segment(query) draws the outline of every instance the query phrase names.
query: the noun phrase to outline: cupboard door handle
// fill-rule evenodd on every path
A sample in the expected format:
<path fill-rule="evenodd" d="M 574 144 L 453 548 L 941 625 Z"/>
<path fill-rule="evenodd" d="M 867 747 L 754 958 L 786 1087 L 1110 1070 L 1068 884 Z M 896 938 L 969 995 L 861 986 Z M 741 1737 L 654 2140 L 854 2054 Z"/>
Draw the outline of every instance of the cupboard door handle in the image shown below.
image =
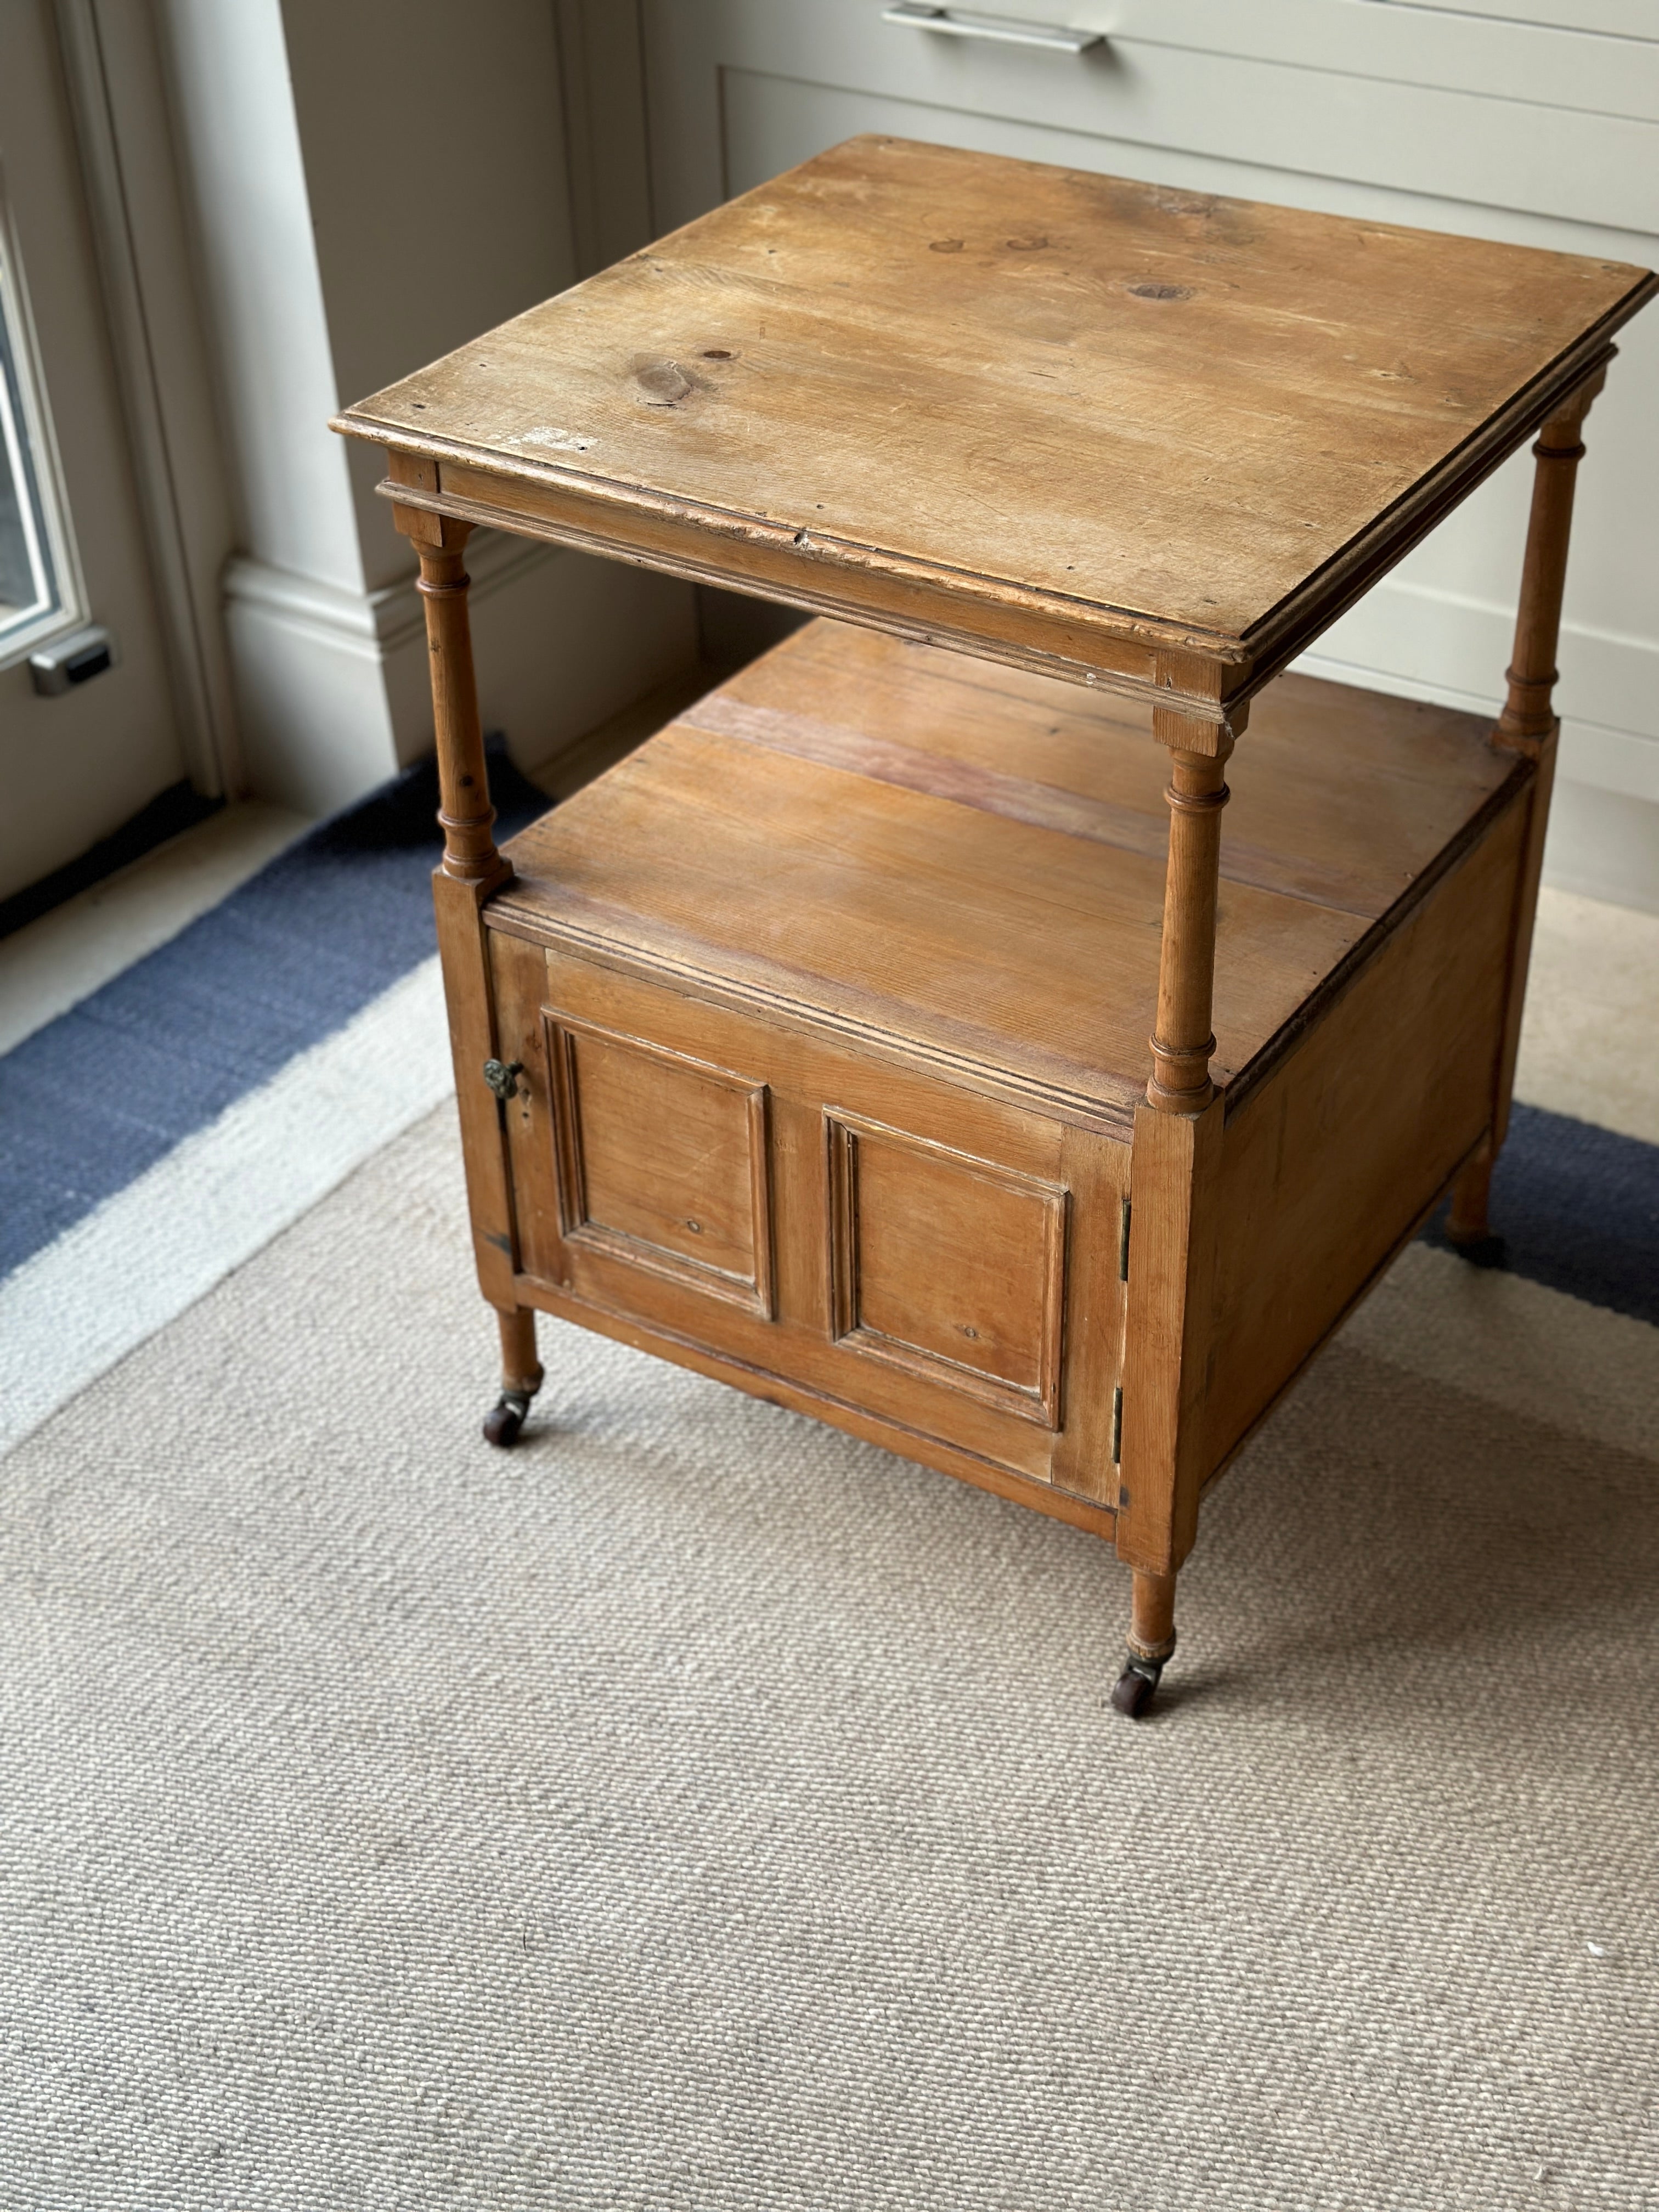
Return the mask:
<path fill-rule="evenodd" d="M 524 1063 L 518 1061 L 505 1064 L 493 1057 L 484 1062 L 483 1072 L 484 1081 L 503 1105 L 519 1094 L 518 1079 L 524 1071 Z"/>
<path fill-rule="evenodd" d="M 883 21 L 957 36 L 1030 46 L 1079 54 L 1105 41 L 1103 33 L 925 4 L 917 0 L 902 0 L 883 9 Z"/>

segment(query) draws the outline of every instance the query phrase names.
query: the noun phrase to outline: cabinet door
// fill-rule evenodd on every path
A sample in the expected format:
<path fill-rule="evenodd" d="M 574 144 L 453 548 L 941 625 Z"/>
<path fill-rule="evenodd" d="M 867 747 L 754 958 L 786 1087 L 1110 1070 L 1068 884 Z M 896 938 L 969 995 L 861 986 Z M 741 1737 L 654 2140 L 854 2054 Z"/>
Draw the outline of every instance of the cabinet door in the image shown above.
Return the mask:
<path fill-rule="evenodd" d="M 1212 191 L 1653 265 L 1659 261 L 1659 21 L 1640 0 L 1440 7 L 1416 0 L 1277 0 L 1271 8 L 1242 8 L 1237 0 L 984 0 L 984 14 L 1102 29 L 1104 40 L 1080 53 L 943 34 L 884 20 L 884 0 L 645 0 L 655 223 L 663 231 L 857 131 L 885 132 Z M 1659 312 L 1650 311 L 1620 337 L 1622 354 L 1589 422 L 1560 656 L 1565 817 L 1586 787 L 1621 803 L 1632 880 L 1607 883 L 1603 895 L 1659 904 L 1659 605 L 1651 587 L 1659 501 Z M 1532 472 L 1521 454 L 1323 638 L 1307 664 L 1313 672 L 1472 708 L 1502 698 Z"/>
<path fill-rule="evenodd" d="M 1120 1371 L 1123 1313 L 1119 1263 L 1129 1147 L 957 1084 L 898 1053 L 881 1058 L 646 975 L 494 934 L 490 942 L 502 1046 L 522 1067 L 506 1117 L 521 1295 L 562 1292 L 579 1302 L 951 1447 L 1018 1475 L 1110 1502 L 1112 1401 Z"/>

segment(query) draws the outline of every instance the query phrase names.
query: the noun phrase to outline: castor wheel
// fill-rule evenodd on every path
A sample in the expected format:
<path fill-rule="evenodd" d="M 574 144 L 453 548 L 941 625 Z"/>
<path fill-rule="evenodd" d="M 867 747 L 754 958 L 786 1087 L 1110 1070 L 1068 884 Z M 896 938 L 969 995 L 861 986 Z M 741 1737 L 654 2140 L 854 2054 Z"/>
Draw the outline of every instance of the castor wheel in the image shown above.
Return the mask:
<path fill-rule="evenodd" d="M 505 1449 L 513 1446 L 520 1433 L 531 1404 L 531 1393 L 505 1390 L 483 1421 L 483 1437 L 494 1446 Z"/>
<path fill-rule="evenodd" d="M 1174 1617 L 1176 1580 L 1175 1573 L 1137 1569 L 1134 1573 L 1130 1625 L 1124 1668 L 1109 1694 L 1112 1707 L 1130 1719 L 1139 1719 L 1149 1708 L 1164 1668 L 1177 1648 Z"/>
<path fill-rule="evenodd" d="M 1508 1265 L 1507 1243 L 1501 1236 L 1489 1233 L 1474 1237 L 1459 1238 L 1449 1235 L 1448 1241 L 1454 1254 L 1473 1267 L 1486 1269 L 1506 1269 Z"/>
<path fill-rule="evenodd" d="M 497 1308 L 501 1351 L 501 1389 L 500 1397 L 483 1423 L 483 1436 L 492 1446 L 511 1448 L 520 1434 L 532 1400 L 544 1380 L 544 1370 L 536 1358 L 535 1314 L 528 1308 Z"/>
<path fill-rule="evenodd" d="M 1110 1703 L 1115 1710 L 1131 1718 L 1139 1718 L 1149 1707 L 1163 1672 L 1162 1662 L 1146 1661 L 1132 1655 L 1111 1692 Z"/>

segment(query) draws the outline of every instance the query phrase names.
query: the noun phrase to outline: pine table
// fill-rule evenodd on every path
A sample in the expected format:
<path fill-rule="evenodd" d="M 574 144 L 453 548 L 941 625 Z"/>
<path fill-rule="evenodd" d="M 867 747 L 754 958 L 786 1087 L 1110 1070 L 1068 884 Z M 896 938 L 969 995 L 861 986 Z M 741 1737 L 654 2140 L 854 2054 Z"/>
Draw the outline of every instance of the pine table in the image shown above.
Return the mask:
<path fill-rule="evenodd" d="M 533 1316 L 550 1312 L 804 1412 L 1109 1539 L 1133 1575 L 1127 1661 L 1112 1701 L 1139 1714 L 1175 1647 L 1175 1589 L 1206 1489 L 1449 1191 L 1452 1238 L 1481 1253 L 1491 1166 L 1505 1130 L 1556 742 L 1553 663 L 1581 426 L 1624 323 L 1659 287 L 1639 269 L 868 137 L 837 147 L 346 411 L 335 427 L 386 448 L 386 495 L 420 555 L 447 846 L 434 885 L 478 1277 L 501 1324 L 505 1383 L 485 1434 L 510 1443 L 539 1384 Z M 468 634 L 464 543 L 483 524 L 750 592 L 818 616 L 504 848 L 495 846 Z M 1506 458 L 1535 435 L 1536 475 L 1507 703 L 1495 728 L 1467 714 L 1281 672 Z"/>

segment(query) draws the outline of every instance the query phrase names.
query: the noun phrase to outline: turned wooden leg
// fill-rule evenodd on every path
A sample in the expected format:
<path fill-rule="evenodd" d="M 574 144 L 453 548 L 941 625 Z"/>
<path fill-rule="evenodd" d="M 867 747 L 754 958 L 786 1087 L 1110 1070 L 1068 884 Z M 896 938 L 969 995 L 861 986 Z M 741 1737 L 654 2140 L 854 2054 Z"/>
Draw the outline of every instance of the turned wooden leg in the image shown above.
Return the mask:
<path fill-rule="evenodd" d="M 494 810 L 490 801 L 473 665 L 464 551 L 469 526 L 399 508 L 428 530 L 436 524 L 442 543 L 416 542 L 421 572 L 416 586 L 424 605 L 440 785 L 440 823 L 445 833 L 442 873 L 465 883 L 494 882 L 507 872 L 493 842 Z"/>
<path fill-rule="evenodd" d="M 1136 1719 L 1146 1711 L 1176 1644 L 1174 1620 L 1176 1575 L 1137 1571 L 1133 1574 L 1131 1623 L 1125 1667 L 1110 1696 L 1115 1710 Z"/>
<path fill-rule="evenodd" d="M 501 1396 L 483 1425 L 485 1440 L 501 1448 L 510 1447 L 518 1438 L 531 1403 L 544 1380 L 544 1370 L 537 1358 L 534 1310 L 522 1308 L 496 1309 L 502 1353 L 502 1385 Z"/>
<path fill-rule="evenodd" d="M 1133 1228 L 1127 1259 L 1127 1319 L 1122 1376 L 1116 1542 L 1120 1556 L 1133 1569 L 1134 1606 L 1128 1665 L 1111 1695 L 1115 1707 L 1133 1717 L 1146 1707 L 1173 1644 L 1174 1573 L 1194 1540 L 1203 1474 L 1201 1403 L 1208 1352 L 1210 1274 L 1214 1241 L 1212 1196 L 1219 1161 L 1223 1106 L 1210 1073 L 1222 811 L 1229 799 L 1224 769 L 1246 719 L 1243 706 L 1218 722 L 1162 707 L 1154 710 L 1153 735 L 1170 750 L 1170 830 L 1156 1016 L 1146 1105 L 1137 1109 L 1132 1162 Z"/>
<path fill-rule="evenodd" d="M 1479 1266 L 1501 1266 L 1506 1255 L 1503 1240 L 1491 1233 L 1488 1218 L 1489 1194 L 1495 1161 L 1495 1149 L 1488 1139 L 1466 1163 L 1453 1182 L 1446 1228 L 1447 1237 L 1462 1256 Z"/>
<path fill-rule="evenodd" d="M 433 883 L 438 939 L 450 1027 L 469 1200 L 481 1286 L 498 1314 L 502 1358 L 502 1391 L 483 1425 L 485 1439 L 501 1448 L 514 1443 L 544 1376 L 536 1353 L 534 1312 L 515 1304 L 516 1240 L 502 1112 L 518 1064 L 504 1066 L 498 1056 L 490 955 L 483 909 L 491 893 L 512 878 L 511 865 L 496 849 L 473 660 L 464 553 L 472 526 L 428 508 L 395 504 L 393 520 L 418 554 L 431 683 L 444 852 Z M 431 490 L 437 479 L 417 457 L 393 453 L 393 480 Z"/>
<path fill-rule="evenodd" d="M 496 850 L 474 672 L 463 553 L 471 526 L 422 508 L 397 505 L 393 518 L 419 556 L 433 704 L 444 852 L 433 883 L 438 944 L 451 1040 L 476 1265 L 483 1297 L 499 1310 L 516 1305 L 517 1243 L 505 1125 L 492 1074 L 499 1060 L 487 902 L 512 877 L 511 863 Z M 394 473 L 413 461 L 393 454 Z"/>
<path fill-rule="evenodd" d="M 1212 1023 L 1221 811 L 1229 799 L 1224 769 L 1233 744 L 1233 731 L 1160 713 L 1154 722 L 1158 735 L 1170 746 L 1171 782 L 1164 793 L 1171 814 L 1155 1032 L 1150 1041 L 1154 1066 L 1146 1089 L 1149 1103 L 1161 1110 L 1191 1115 L 1201 1112 L 1214 1094 L 1208 1066 L 1214 1046 Z"/>
<path fill-rule="evenodd" d="M 1536 465 L 1512 660 L 1507 673 L 1508 694 L 1493 740 L 1505 749 L 1533 753 L 1556 728 L 1552 689 L 1559 676 L 1555 666 L 1577 467 L 1584 452 L 1581 434 L 1585 416 L 1605 381 L 1605 366 L 1579 387 L 1545 427 L 1533 449 Z"/>

